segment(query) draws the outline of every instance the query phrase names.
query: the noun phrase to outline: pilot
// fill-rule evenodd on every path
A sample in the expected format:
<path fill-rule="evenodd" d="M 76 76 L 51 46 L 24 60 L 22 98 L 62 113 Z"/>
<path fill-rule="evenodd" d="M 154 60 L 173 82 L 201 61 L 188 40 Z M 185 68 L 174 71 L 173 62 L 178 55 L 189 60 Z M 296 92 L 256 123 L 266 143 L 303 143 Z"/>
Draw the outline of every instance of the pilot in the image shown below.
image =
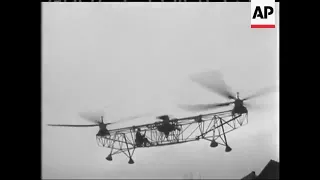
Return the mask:
<path fill-rule="evenodd" d="M 135 140 L 138 147 L 141 147 L 143 143 L 144 147 L 146 147 L 147 142 L 150 146 L 151 144 L 147 138 L 145 137 L 146 131 L 145 131 L 144 135 L 141 135 L 141 130 L 139 127 L 137 130 L 136 136 L 136 140 Z"/>

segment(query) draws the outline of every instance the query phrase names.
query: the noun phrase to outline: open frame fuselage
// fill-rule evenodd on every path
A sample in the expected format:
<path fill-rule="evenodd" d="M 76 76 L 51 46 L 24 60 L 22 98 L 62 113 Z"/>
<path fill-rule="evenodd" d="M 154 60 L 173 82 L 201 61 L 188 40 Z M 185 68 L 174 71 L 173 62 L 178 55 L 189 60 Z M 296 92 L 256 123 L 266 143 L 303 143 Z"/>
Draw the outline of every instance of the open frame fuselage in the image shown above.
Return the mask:
<path fill-rule="evenodd" d="M 121 153 L 125 154 L 130 159 L 128 163 L 132 164 L 133 162 L 132 157 L 136 148 L 145 148 L 165 146 L 201 140 L 201 139 L 210 141 L 210 147 L 215 147 L 219 144 L 226 147 L 226 152 L 232 151 L 227 142 L 226 134 L 248 123 L 248 118 L 246 113 L 238 114 L 240 111 L 244 111 L 241 106 L 236 107 L 232 110 L 226 111 L 184 118 L 174 119 L 169 121 L 181 130 L 176 129 L 170 132 L 168 136 L 159 131 L 160 122 L 133 127 L 122 128 L 109 131 L 109 135 L 103 136 L 96 136 L 97 144 L 102 147 L 108 148 L 110 149 L 110 153 L 106 159 L 110 161 L 113 155 Z M 135 140 L 136 127 L 146 132 L 145 138 L 146 137 L 152 145 L 142 146 L 138 147 Z"/>

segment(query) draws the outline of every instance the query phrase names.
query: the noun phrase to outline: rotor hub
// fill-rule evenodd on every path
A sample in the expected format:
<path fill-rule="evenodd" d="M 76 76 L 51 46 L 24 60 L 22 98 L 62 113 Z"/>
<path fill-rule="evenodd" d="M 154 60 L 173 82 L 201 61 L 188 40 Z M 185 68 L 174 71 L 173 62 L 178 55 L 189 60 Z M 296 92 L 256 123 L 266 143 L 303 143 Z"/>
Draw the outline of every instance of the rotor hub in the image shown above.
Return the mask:
<path fill-rule="evenodd" d="M 107 124 L 101 123 L 99 123 L 99 126 L 100 130 L 106 130 L 107 128 Z"/>

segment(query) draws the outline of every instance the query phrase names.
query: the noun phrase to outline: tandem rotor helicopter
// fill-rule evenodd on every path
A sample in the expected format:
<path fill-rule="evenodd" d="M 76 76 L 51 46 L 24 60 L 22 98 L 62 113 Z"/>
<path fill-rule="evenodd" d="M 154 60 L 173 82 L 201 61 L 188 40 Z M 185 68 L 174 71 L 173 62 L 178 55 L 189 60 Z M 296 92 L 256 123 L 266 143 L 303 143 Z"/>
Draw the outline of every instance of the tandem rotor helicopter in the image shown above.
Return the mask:
<path fill-rule="evenodd" d="M 95 124 L 87 125 L 74 125 L 52 124 L 48 124 L 48 126 L 70 127 L 99 127 L 99 131 L 96 135 L 96 139 L 98 146 L 110 149 L 110 154 L 105 158 L 109 161 L 113 161 L 112 156 L 121 153 L 125 154 L 129 159 L 129 165 L 134 163 L 132 158 L 136 148 L 148 148 L 172 145 L 196 141 L 201 139 L 210 141 L 210 147 L 216 147 L 219 145 L 225 146 L 225 151 L 230 153 L 231 149 L 227 142 L 226 134 L 248 123 L 248 112 L 247 107 L 251 106 L 243 101 L 246 101 L 264 95 L 276 89 L 273 88 L 265 88 L 252 95 L 245 98 L 240 98 L 239 92 L 234 96 L 219 73 L 215 72 L 205 72 L 195 76 L 191 76 L 191 80 L 231 101 L 223 103 L 188 105 L 180 105 L 179 107 L 188 111 L 195 112 L 209 110 L 216 108 L 228 106 L 234 104 L 233 108 L 230 110 L 219 112 L 180 118 L 170 118 L 169 115 L 162 115 L 155 118 L 159 120 L 153 123 L 114 129 L 107 129 L 108 125 L 124 121 L 131 120 L 141 117 L 139 116 L 131 117 L 120 120 L 113 123 L 105 123 L 103 116 L 98 117 L 97 115 L 79 114 L 83 118 Z M 191 128 L 194 124 L 196 127 Z"/>

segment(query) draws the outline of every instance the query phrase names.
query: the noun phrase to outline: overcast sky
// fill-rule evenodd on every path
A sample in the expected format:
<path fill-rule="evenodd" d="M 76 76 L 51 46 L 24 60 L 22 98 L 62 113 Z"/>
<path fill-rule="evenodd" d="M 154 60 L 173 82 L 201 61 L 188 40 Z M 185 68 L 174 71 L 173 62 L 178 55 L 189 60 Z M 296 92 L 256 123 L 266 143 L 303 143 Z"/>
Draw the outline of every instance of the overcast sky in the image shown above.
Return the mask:
<path fill-rule="evenodd" d="M 98 131 L 98 127 L 80 128 L 59 128 L 46 126 L 46 124 L 86 124 L 90 123 L 78 117 L 78 112 L 97 110 L 104 110 L 106 121 L 114 123 L 118 119 L 139 114 L 150 113 L 154 115 L 128 122 L 109 126 L 110 129 L 155 121 L 154 116 L 165 114 L 177 117 L 182 117 L 196 114 L 178 109 L 177 104 L 187 104 L 225 102 L 224 98 L 210 92 L 191 81 L 188 77 L 194 73 L 210 70 L 218 70 L 223 73 L 225 80 L 235 93 L 239 91 L 242 98 L 262 88 L 278 84 L 278 68 L 277 29 L 250 29 L 250 3 L 166 3 L 162 4 L 124 3 L 122 5 L 101 3 L 50 3 L 42 3 L 42 18 L 42 178 L 182 178 L 189 173 L 200 173 L 202 178 L 241 178 L 252 171 L 260 172 L 271 158 L 279 162 L 278 93 L 273 93 L 249 102 L 254 105 L 264 105 L 263 109 L 249 109 L 249 124 L 227 134 L 228 142 L 233 150 L 225 154 L 224 147 L 210 148 L 208 140 L 166 147 L 141 149 L 137 149 L 133 158 L 136 164 L 130 165 L 126 156 L 122 154 L 113 156 L 113 162 L 106 161 L 105 157 L 109 154 L 110 149 L 102 148 L 96 145 L 95 135 Z M 215 112 L 233 107 L 208 111 Z"/>

